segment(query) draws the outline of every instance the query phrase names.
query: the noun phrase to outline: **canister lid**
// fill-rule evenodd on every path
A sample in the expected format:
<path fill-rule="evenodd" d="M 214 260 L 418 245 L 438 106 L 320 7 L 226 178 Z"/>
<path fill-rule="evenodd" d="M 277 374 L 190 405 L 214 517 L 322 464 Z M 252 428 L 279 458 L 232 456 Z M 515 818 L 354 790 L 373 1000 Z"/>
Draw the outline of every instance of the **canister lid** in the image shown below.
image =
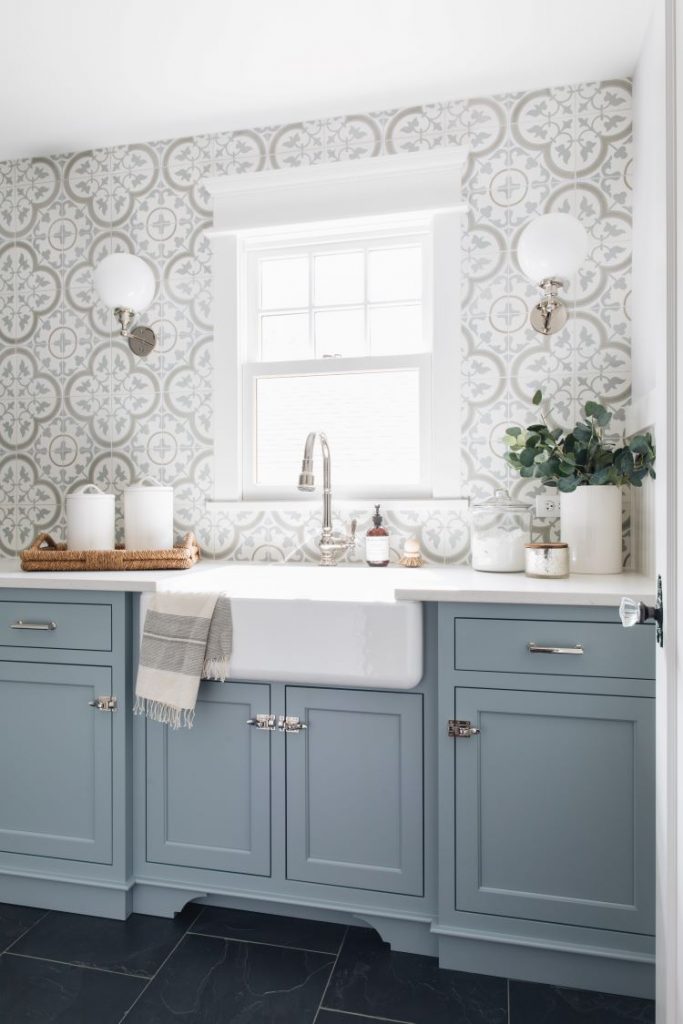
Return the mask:
<path fill-rule="evenodd" d="M 173 492 L 173 487 L 169 485 L 164 485 L 155 479 L 148 476 L 144 476 L 138 481 L 130 485 L 126 488 L 126 492 L 136 491 L 137 492 L 147 491 L 156 493 L 163 492 Z"/>
<path fill-rule="evenodd" d="M 512 499 L 507 489 L 498 487 L 495 491 L 493 496 L 476 503 L 473 503 L 472 508 L 476 510 L 505 511 L 523 511 L 527 512 L 531 511 L 531 506 L 525 503 L 516 501 Z"/>
<path fill-rule="evenodd" d="M 75 499 L 80 499 L 85 498 L 89 501 L 102 500 L 109 502 L 113 501 L 115 496 L 109 493 L 103 492 L 100 488 L 93 484 L 85 484 L 67 495 L 67 503 Z"/>

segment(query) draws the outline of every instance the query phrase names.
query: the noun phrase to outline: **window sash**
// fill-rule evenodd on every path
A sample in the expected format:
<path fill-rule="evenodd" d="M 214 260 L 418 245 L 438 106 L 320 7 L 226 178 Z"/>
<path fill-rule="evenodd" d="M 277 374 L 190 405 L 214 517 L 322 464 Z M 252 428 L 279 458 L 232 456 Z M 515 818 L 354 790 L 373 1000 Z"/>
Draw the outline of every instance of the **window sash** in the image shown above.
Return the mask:
<path fill-rule="evenodd" d="M 300 466 L 296 462 L 292 467 L 292 486 L 288 487 L 260 484 L 255 480 L 257 411 L 256 406 L 256 388 L 258 380 L 265 377 L 314 376 L 342 373 L 413 369 L 418 371 L 419 383 L 420 436 L 419 441 L 420 463 L 420 481 L 416 484 L 397 483 L 373 487 L 371 493 L 379 498 L 426 498 L 431 496 L 432 462 L 432 431 L 431 427 L 432 385 L 432 355 L 420 353 L 406 356 L 297 360 L 265 363 L 259 362 L 244 363 L 242 370 L 243 436 L 242 464 L 243 468 L 243 496 L 245 500 L 301 500 L 301 494 L 296 488 L 296 481 Z M 334 477 L 334 451 L 332 451 L 332 474 L 333 494 L 339 498 L 367 498 L 368 486 L 336 485 Z M 309 429 L 315 431 L 321 429 L 321 424 L 311 423 Z M 305 440 L 303 435 L 301 441 L 302 453 Z M 372 429 L 369 416 L 368 430 Z"/>
<path fill-rule="evenodd" d="M 366 329 L 366 344 L 369 345 L 369 309 L 404 305 L 400 301 L 368 302 L 368 252 L 372 249 L 402 248 L 419 245 L 422 252 L 422 294 L 419 301 L 409 300 L 411 304 L 420 302 L 422 315 L 422 333 L 427 349 L 431 349 L 431 322 L 432 266 L 430 240 L 430 232 L 424 229 L 406 232 L 404 225 L 397 224 L 392 228 L 388 226 L 351 234 L 347 230 L 329 231 L 319 242 L 310 236 L 284 243 L 281 237 L 252 239 L 244 243 L 243 307 L 244 311 L 243 325 L 246 341 L 246 360 L 252 362 L 261 361 L 260 319 L 263 314 L 306 312 L 309 319 L 309 351 L 314 353 L 314 314 L 318 311 L 361 308 L 365 311 Z M 314 303 L 313 270 L 315 256 L 328 255 L 362 250 L 365 257 L 365 277 L 364 300 L 359 303 L 321 305 Z M 260 279 L 259 264 L 262 258 L 279 259 L 298 256 L 309 256 L 309 300 L 307 306 L 262 310 L 260 303 Z"/>

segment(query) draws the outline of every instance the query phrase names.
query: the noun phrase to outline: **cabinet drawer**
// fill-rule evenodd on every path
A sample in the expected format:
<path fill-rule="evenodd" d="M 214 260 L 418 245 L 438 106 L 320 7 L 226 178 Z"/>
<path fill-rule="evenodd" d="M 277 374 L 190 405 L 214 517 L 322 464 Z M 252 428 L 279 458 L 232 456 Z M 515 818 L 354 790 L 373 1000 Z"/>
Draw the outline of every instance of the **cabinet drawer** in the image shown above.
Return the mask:
<path fill-rule="evenodd" d="M 112 613 L 110 603 L 56 603 L 30 600 L 20 601 L 0 601 L 0 646 L 16 648 L 81 650 L 86 651 L 112 651 Z"/>
<path fill-rule="evenodd" d="M 454 666 L 456 670 L 537 674 L 650 679 L 655 675 L 655 642 L 651 630 L 645 626 L 627 631 L 618 623 L 481 619 L 459 617 L 454 620 Z M 533 650 L 534 647 L 556 649 L 557 653 Z M 578 650 L 583 653 L 569 653 Z"/>

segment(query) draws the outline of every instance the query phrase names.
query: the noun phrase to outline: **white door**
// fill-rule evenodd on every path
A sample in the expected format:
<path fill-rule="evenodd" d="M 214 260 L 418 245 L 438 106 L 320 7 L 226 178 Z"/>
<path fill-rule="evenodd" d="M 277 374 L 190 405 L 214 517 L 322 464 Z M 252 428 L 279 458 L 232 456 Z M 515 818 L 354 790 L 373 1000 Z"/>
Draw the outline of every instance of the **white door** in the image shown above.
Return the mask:
<path fill-rule="evenodd" d="M 652 339 L 657 365 L 656 431 L 658 476 L 655 516 L 657 572 L 662 576 L 664 613 L 664 646 L 657 651 L 657 830 L 658 894 L 657 945 L 657 1024 L 680 1024 L 683 1020 L 683 699 L 679 697 L 683 661 L 679 656 L 679 608 L 683 611 L 683 572 L 680 565 L 683 552 L 683 530 L 679 531 L 679 518 L 683 513 L 683 448 L 680 444 L 682 417 L 676 396 L 683 396 L 683 359 L 676 355 L 683 343 L 683 0 L 667 0 L 667 118 L 669 139 L 667 196 L 668 216 L 668 303 L 666 336 Z"/>

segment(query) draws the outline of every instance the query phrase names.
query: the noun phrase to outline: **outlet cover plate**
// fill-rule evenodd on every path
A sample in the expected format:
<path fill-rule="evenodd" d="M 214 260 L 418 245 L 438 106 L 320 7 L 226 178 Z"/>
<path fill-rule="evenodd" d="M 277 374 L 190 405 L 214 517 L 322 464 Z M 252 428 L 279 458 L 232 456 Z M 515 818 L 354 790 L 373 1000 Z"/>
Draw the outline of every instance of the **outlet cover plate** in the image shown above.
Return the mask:
<path fill-rule="evenodd" d="M 549 495 L 543 494 L 536 497 L 535 502 L 536 518 L 555 518 L 560 516 L 560 502 L 559 495 Z"/>

